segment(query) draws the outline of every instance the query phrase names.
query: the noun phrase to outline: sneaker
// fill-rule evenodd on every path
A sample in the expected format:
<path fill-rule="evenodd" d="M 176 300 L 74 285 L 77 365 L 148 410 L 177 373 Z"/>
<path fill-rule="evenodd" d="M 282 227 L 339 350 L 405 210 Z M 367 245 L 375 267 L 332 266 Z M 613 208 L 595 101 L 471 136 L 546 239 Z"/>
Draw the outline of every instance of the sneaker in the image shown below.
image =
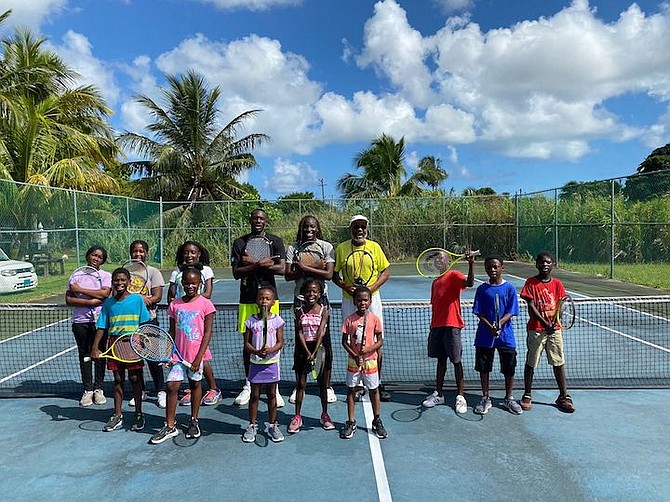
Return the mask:
<path fill-rule="evenodd" d="M 166 403 L 167 395 L 165 391 L 159 391 L 157 394 L 157 406 L 160 408 L 165 409 L 166 407 Z"/>
<path fill-rule="evenodd" d="M 190 389 L 186 389 L 183 397 L 180 399 L 179 404 L 181 406 L 190 406 L 191 404 L 191 391 Z"/>
<path fill-rule="evenodd" d="M 353 436 L 357 428 L 356 421 L 350 421 L 346 420 L 345 424 L 340 433 L 340 437 L 343 439 L 351 439 Z"/>
<path fill-rule="evenodd" d="M 145 421 L 144 414 L 142 413 L 136 413 L 135 416 L 135 421 L 131 427 L 131 431 L 139 432 L 140 431 L 144 429 L 145 425 Z"/>
<path fill-rule="evenodd" d="M 531 410 L 533 405 L 532 404 L 532 400 L 531 395 L 525 393 L 522 397 L 520 404 L 521 408 L 525 411 Z"/>
<path fill-rule="evenodd" d="M 357 387 L 354 395 L 354 399 L 357 403 L 358 402 L 362 401 L 363 396 L 365 395 L 366 391 L 365 387 Z"/>
<path fill-rule="evenodd" d="M 288 433 L 293 434 L 300 432 L 301 428 L 303 424 L 301 416 L 299 414 L 295 414 L 291 420 L 287 429 Z"/>
<path fill-rule="evenodd" d="M 381 418 L 378 417 L 373 420 L 372 425 L 372 430 L 375 435 L 380 439 L 384 439 L 387 438 L 388 434 L 383 425 Z"/>
<path fill-rule="evenodd" d="M 479 402 L 476 406 L 473 411 L 477 414 L 483 415 L 487 414 L 490 409 L 493 406 L 489 397 L 483 396 Z"/>
<path fill-rule="evenodd" d="M 321 415 L 320 420 L 321 425 L 324 430 L 334 430 L 335 426 L 327 412 L 323 412 Z"/>
<path fill-rule="evenodd" d="M 132 407 L 136 406 L 135 405 L 135 401 L 134 397 L 132 397 L 129 402 L 129 406 Z M 142 401 L 145 401 L 146 399 L 146 394 L 143 390 L 141 397 Z"/>
<path fill-rule="evenodd" d="M 383 402 L 387 402 L 391 401 L 391 394 L 385 390 L 384 386 L 380 385 L 379 386 L 380 400 Z"/>
<path fill-rule="evenodd" d="M 296 400 L 297 390 L 298 389 L 294 388 L 289 398 L 289 403 L 294 404 L 295 404 Z"/>
<path fill-rule="evenodd" d="M 268 432 L 269 439 L 274 442 L 280 442 L 285 440 L 284 436 L 281 431 L 278 424 L 276 423 L 274 424 L 269 425 L 267 432 Z"/>
<path fill-rule="evenodd" d="M 285 402 L 281 395 L 278 387 L 277 386 L 276 397 L 276 406 L 277 408 L 281 408 L 285 406 Z"/>
<path fill-rule="evenodd" d="M 220 389 L 209 389 L 205 394 L 202 399 L 201 403 L 208 406 L 212 405 L 216 405 L 220 400 L 222 395 Z"/>
<path fill-rule="evenodd" d="M 441 405 L 445 403 L 445 399 L 444 396 L 439 396 L 435 390 L 431 395 L 426 398 L 422 403 L 423 406 L 427 408 L 431 408 L 437 405 Z"/>
<path fill-rule="evenodd" d="M 198 439 L 201 435 L 201 431 L 199 425 L 198 419 L 191 418 L 190 422 L 189 422 L 187 430 L 184 436 L 188 439 Z"/>
<path fill-rule="evenodd" d="M 556 399 L 556 404 L 559 410 L 566 413 L 573 413 L 575 410 L 574 405 L 572 399 L 570 395 L 563 396 L 559 396 L 557 400 Z"/>
<path fill-rule="evenodd" d="M 94 404 L 99 405 L 106 404 L 107 400 L 102 389 L 95 389 L 93 393 L 93 400 Z"/>
<path fill-rule="evenodd" d="M 258 429 L 258 425 L 256 424 L 249 424 L 246 429 L 242 437 L 242 441 L 247 443 L 251 443 L 255 441 Z"/>
<path fill-rule="evenodd" d="M 179 432 L 176 426 L 170 427 L 165 425 L 162 429 L 152 436 L 149 442 L 152 444 L 159 444 L 165 441 L 170 438 L 178 436 Z"/>
<path fill-rule="evenodd" d="M 327 391 L 327 402 L 332 404 L 333 403 L 337 402 L 337 397 L 333 388 L 328 386 Z"/>
<path fill-rule="evenodd" d="M 234 404 L 241 406 L 248 404 L 251 394 L 250 382 L 246 382 L 242 390 L 239 394 L 234 401 Z"/>
<path fill-rule="evenodd" d="M 457 395 L 456 398 L 455 405 L 455 409 L 456 413 L 460 414 L 464 414 L 467 413 L 468 408 L 466 399 L 465 399 L 463 395 Z"/>
<path fill-rule="evenodd" d="M 510 396 L 511 397 L 503 399 L 503 406 L 509 411 L 513 414 L 518 415 L 522 414 L 523 412 L 522 408 L 519 404 L 514 398 Z"/>
<path fill-rule="evenodd" d="M 93 403 L 94 395 L 94 391 L 84 391 L 84 392 L 79 402 L 79 406 L 83 407 L 87 407 L 92 405 Z"/>
<path fill-rule="evenodd" d="M 113 415 L 103 427 L 103 431 L 110 432 L 118 429 L 123 426 L 123 415 Z"/>

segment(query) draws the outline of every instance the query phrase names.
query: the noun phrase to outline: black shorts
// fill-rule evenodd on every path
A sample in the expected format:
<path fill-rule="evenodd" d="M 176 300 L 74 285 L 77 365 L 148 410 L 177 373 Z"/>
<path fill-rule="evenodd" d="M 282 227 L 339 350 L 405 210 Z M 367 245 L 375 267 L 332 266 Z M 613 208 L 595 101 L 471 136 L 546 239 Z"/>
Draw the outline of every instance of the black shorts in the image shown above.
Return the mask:
<path fill-rule="evenodd" d="M 430 329 L 428 340 L 428 356 L 432 358 L 443 359 L 450 359 L 453 364 L 461 363 L 462 357 L 462 346 L 461 329 L 454 327 L 436 327 Z"/>
<path fill-rule="evenodd" d="M 296 344 L 294 354 L 294 363 L 292 369 L 299 373 L 307 373 L 307 356 L 296 340 Z M 322 345 L 325 351 L 323 371 L 328 371 L 332 369 L 333 351 L 329 333 L 325 333 L 322 341 Z M 307 341 L 306 343 L 309 350 L 313 351 L 316 345 L 316 341 Z"/>
<path fill-rule="evenodd" d="M 514 376 L 517 362 L 517 350 L 510 348 L 498 347 L 497 350 L 499 355 L 500 365 L 500 372 L 506 376 Z M 496 348 L 476 347 L 475 362 L 475 370 L 481 373 L 490 373 L 493 369 L 493 361 Z"/>

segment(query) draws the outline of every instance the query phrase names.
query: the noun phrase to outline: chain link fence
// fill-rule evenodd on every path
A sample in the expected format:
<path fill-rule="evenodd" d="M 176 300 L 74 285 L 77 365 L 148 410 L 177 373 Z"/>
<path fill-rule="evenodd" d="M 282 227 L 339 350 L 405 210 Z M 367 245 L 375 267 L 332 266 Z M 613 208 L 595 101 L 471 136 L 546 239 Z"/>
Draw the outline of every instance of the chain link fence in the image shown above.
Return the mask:
<path fill-rule="evenodd" d="M 0 179 L 0 247 L 12 258 L 30 257 L 37 253 L 48 253 L 57 256 L 65 255 L 83 265 L 86 250 L 95 243 L 107 249 L 111 261 L 120 262 L 126 260 L 128 245 L 136 238 L 149 242 L 151 261 L 167 269 L 174 265 L 176 248 L 185 240 L 197 240 L 209 250 L 214 267 L 227 268 L 232 241 L 249 230 L 248 216 L 254 208 L 262 207 L 269 216 L 269 230 L 291 243 L 295 240 L 299 219 L 309 213 L 319 218 L 325 239 L 335 243 L 348 239 L 348 221 L 351 215 L 361 213 L 370 219 L 370 237 L 380 243 L 393 263 L 410 262 L 425 248 L 437 246 L 458 251 L 470 246 L 481 249 L 484 254 L 496 252 L 509 259 L 529 259 L 542 250 L 552 250 L 559 262 L 608 264 L 613 278 L 617 263 L 650 263 L 670 261 L 670 171 L 585 183 L 570 183 L 562 188 L 540 192 L 481 196 L 438 196 L 418 198 L 359 199 L 195 202 L 151 201 L 22 184 Z"/>

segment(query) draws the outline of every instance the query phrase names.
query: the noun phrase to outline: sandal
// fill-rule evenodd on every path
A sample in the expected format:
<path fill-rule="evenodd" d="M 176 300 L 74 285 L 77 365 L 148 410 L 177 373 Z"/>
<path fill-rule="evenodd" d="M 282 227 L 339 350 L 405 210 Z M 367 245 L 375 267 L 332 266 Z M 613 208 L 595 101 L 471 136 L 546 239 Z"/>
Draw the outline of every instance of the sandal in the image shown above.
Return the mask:
<path fill-rule="evenodd" d="M 574 413 L 575 409 L 570 395 L 566 395 L 564 396 L 559 396 L 556 402 L 557 407 L 562 411 L 568 413 Z"/>
<path fill-rule="evenodd" d="M 520 404 L 521 408 L 525 411 L 532 409 L 532 399 L 530 394 L 524 394 L 521 399 Z"/>

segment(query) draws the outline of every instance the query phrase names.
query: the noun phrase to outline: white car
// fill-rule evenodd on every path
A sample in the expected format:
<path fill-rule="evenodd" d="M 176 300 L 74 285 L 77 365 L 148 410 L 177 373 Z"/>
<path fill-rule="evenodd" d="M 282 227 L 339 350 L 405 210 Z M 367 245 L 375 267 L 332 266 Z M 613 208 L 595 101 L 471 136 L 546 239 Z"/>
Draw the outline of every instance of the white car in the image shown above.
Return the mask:
<path fill-rule="evenodd" d="M 38 280 L 34 267 L 31 263 L 23 261 L 11 260 L 0 247 L 0 293 L 10 293 L 33 289 L 37 286 Z"/>

